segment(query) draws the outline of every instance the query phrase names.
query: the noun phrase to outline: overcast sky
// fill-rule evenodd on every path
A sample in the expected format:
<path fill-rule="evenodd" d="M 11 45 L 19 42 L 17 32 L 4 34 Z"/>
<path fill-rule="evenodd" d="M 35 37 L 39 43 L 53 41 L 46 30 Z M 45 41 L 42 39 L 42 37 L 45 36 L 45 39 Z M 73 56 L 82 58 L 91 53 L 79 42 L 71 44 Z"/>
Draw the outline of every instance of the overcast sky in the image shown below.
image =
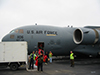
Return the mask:
<path fill-rule="evenodd" d="M 100 25 L 100 0 L 0 0 L 0 40 L 1 40 L 3 36 L 10 32 L 13 29 L 22 26 L 30 25 L 34 25 L 36 22 L 39 25 L 47 25 L 60 26 L 67 27 L 69 25 L 73 25 L 73 27 L 83 27 L 87 25 L 98 26 Z"/>

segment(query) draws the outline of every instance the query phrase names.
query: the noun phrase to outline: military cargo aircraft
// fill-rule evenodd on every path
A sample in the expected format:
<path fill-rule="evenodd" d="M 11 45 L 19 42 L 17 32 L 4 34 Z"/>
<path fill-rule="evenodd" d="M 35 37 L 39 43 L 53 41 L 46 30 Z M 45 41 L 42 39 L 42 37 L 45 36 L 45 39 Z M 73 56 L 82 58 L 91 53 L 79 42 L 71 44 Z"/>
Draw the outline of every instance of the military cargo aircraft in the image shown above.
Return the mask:
<path fill-rule="evenodd" d="M 2 41 L 27 41 L 28 45 L 28 54 L 29 54 L 33 51 L 35 51 L 39 49 L 40 47 L 45 51 L 43 52 L 47 52 L 52 51 L 52 52 L 54 56 L 66 56 L 70 54 L 70 51 L 73 51 L 77 57 L 78 56 L 80 55 L 83 56 L 95 57 L 100 55 L 100 27 L 96 26 L 86 26 L 82 28 L 66 27 L 57 27 L 53 26 L 37 25 L 29 25 L 31 26 L 27 25 L 29 26 L 18 27 L 20 28 L 13 29 L 10 33 L 3 37 Z"/>

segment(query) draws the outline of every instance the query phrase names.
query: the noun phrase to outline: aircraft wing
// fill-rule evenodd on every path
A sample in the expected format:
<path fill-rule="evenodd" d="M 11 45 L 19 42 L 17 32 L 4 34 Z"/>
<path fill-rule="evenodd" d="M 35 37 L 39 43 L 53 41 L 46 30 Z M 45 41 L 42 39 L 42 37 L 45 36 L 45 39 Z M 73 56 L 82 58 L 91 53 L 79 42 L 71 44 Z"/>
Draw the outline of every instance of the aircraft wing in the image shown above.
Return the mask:
<path fill-rule="evenodd" d="M 100 28 L 100 26 L 86 26 L 83 28 L 92 28 L 90 29 Z"/>

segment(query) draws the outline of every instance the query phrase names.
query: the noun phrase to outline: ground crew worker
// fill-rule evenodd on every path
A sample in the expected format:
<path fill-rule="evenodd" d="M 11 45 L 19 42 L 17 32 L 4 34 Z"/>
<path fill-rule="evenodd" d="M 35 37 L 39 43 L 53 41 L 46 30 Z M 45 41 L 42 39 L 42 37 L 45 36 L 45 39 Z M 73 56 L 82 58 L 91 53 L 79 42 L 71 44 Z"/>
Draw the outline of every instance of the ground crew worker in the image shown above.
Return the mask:
<path fill-rule="evenodd" d="M 41 52 L 38 58 L 38 70 L 37 68 L 38 72 L 41 67 L 41 71 L 43 71 L 43 57 Z"/>
<path fill-rule="evenodd" d="M 34 69 L 34 50 L 32 54 L 31 52 L 29 59 L 30 59 L 29 69 L 31 69 L 31 65 L 32 65 L 32 69 Z"/>
<path fill-rule="evenodd" d="M 71 50 L 70 52 L 70 55 L 71 67 L 74 67 L 74 54 Z"/>
<path fill-rule="evenodd" d="M 51 51 L 50 50 L 49 55 L 50 63 L 52 63 L 52 55 L 53 55 Z"/>

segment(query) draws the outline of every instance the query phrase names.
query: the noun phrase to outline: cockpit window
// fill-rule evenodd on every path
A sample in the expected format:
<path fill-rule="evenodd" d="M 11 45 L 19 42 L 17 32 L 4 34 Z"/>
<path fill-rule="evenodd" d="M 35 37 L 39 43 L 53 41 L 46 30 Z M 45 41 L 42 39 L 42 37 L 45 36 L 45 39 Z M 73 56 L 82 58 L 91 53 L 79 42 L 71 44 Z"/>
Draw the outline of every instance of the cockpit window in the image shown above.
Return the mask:
<path fill-rule="evenodd" d="M 20 28 L 19 33 L 23 33 L 23 29 L 21 29 Z"/>
<path fill-rule="evenodd" d="M 18 30 L 13 30 L 9 33 L 15 33 L 13 32 L 18 33 L 24 33 L 23 29 L 18 29 L 20 30 L 16 29 Z"/>
<path fill-rule="evenodd" d="M 16 31 L 13 30 L 9 33 L 14 33 Z"/>
<path fill-rule="evenodd" d="M 10 35 L 10 38 L 13 39 L 14 37 L 14 35 Z"/>
<path fill-rule="evenodd" d="M 18 33 L 18 30 L 15 30 L 16 33 Z"/>

